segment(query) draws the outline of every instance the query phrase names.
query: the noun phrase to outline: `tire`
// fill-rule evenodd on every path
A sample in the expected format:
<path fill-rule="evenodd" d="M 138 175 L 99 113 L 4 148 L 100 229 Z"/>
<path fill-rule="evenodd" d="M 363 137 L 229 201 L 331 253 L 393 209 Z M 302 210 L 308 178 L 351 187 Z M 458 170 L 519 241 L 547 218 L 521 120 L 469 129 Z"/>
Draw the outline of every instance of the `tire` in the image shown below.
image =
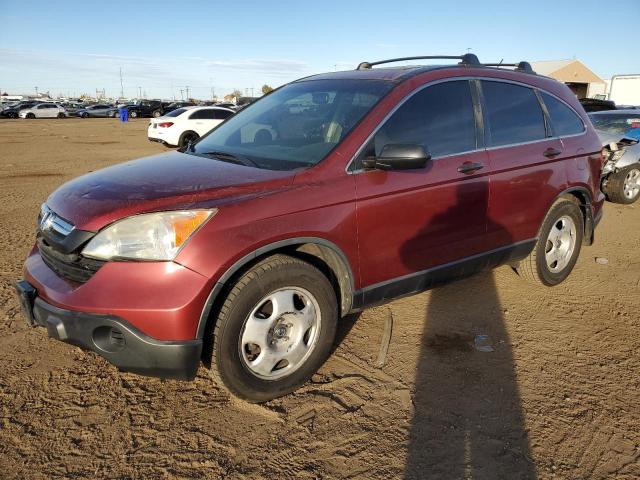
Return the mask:
<path fill-rule="evenodd" d="M 27 113 L 29 114 L 26 114 L 25 118 L 30 119 L 36 119 L 35 114 L 31 113 Z"/>
<path fill-rule="evenodd" d="M 622 204 L 631 204 L 637 201 L 640 196 L 640 164 L 634 164 L 621 169 L 618 171 L 609 175 L 606 180 L 603 186 L 603 191 L 610 202 Z"/>
<path fill-rule="evenodd" d="M 153 118 L 158 118 L 162 115 L 161 111 L 157 110 L 154 110 L 152 114 Z"/>
<path fill-rule="evenodd" d="M 7 113 L 7 117 L 13 119 L 18 118 L 18 114 L 13 112 L 8 114 Z"/>
<path fill-rule="evenodd" d="M 129 117 L 132 118 L 137 118 L 138 116 L 138 112 L 134 111 L 130 111 L 129 113 Z"/>
<path fill-rule="evenodd" d="M 115 111 L 111 114 L 111 118 L 116 118 L 118 117 L 118 113 L 119 112 Z"/>
<path fill-rule="evenodd" d="M 179 148 L 183 148 L 187 146 L 189 142 L 193 142 L 197 141 L 200 137 L 199 136 L 196 132 L 190 131 L 185 131 L 181 136 L 179 140 L 179 144 L 178 146 Z"/>
<path fill-rule="evenodd" d="M 82 115 L 81 113 L 81 118 L 88 118 L 89 116 L 89 114 L 87 113 L 83 113 Z"/>
<path fill-rule="evenodd" d="M 563 197 L 557 200 L 549 210 L 541 226 L 536 244 L 531 253 L 515 267 L 516 273 L 527 281 L 540 285 L 554 286 L 564 281 L 571 272 L 579 256 L 584 234 L 584 218 L 577 200 Z M 558 232 L 562 232 L 560 237 L 556 236 Z M 573 221 L 573 228 L 570 227 Z"/>
<path fill-rule="evenodd" d="M 64 113 L 60 112 L 59 114 L 58 112 L 57 118 L 64 118 L 67 116 Z"/>
<path fill-rule="evenodd" d="M 335 293 L 329 280 L 315 267 L 297 258 L 279 254 L 262 260 L 240 277 L 228 294 L 218 314 L 213 332 L 213 348 L 211 371 L 236 396 L 253 403 L 265 402 L 292 392 L 308 380 L 326 360 L 330 353 L 334 342 L 338 317 L 338 306 Z"/>

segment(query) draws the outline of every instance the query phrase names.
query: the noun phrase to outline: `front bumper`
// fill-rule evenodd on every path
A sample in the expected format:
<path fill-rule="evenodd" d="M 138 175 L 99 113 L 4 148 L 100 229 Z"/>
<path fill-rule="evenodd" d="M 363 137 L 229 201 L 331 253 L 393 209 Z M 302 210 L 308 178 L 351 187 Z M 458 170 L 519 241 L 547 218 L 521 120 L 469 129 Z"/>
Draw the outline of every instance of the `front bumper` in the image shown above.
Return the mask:
<path fill-rule="evenodd" d="M 107 314 L 94 314 L 77 311 L 67 310 L 53 306 L 37 296 L 36 289 L 24 280 L 17 283 L 16 287 L 24 313 L 31 325 L 46 327 L 50 337 L 97 353 L 121 370 L 156 377 L 186 380 L 191 380 L 195 377 L 200 361 L 202 350 L 202 340 L 162 341 L 149 337 L 129 323 L 118 317 Z"/>

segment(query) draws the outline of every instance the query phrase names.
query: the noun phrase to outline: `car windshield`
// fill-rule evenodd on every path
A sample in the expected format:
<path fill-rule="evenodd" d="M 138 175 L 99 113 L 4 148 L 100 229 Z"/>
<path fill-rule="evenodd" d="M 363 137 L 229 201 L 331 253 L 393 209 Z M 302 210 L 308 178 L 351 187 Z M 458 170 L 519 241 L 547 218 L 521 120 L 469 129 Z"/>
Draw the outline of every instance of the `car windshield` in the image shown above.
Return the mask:
<path fill-rule="evenodd" d="M 631 130 L 640 128 L 640 111 L 637 115 L 629 114 L 614 114 L 610 113 L 604 114 L 592 114 L 590 117 L 595 128 L 611 134 L 624 134 Z"/>
<path fill-rule="evenodd" d="M 166 117 L 177 117 L 189 109 L 186 108 L 179 108 L 169 112 L 164 115 Z"/>
<path fill-rule="evenodd" d="M 277 170 L 290 170 L 310 167 L 324 159 L 335 146 L 339 144 L 372 107 L 389 91 L 392 85 L 388 82 L 375 80 L 309 80 L 290 84 L 260 99 L 233 116 L 201 140 L 187 152 L 199 155 L 208 155 L 227 161 L 250 164 L 259 168 Z"/>

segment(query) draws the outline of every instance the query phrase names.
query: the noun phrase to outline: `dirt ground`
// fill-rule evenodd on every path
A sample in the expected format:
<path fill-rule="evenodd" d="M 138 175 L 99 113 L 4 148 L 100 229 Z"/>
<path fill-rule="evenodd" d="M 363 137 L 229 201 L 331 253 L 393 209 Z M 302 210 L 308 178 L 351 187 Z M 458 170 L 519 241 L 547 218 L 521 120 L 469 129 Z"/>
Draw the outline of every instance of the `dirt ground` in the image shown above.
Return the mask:
<path fill-rule="evenodd" d="M 640 207 L 608 204 L 593 247 L 585 247 L 574 271 L 566 283 L 552 289 L 530 287 L 506 267 L 367 311 L 342 323 L 335 353 L 311 382 L 294 394 L 259 407 L 231 398 L 202 368 L 195 382 L 166 381 L 120 373 L 97 355 L 47 338 L 45 330 L 29 328 L 21 315 L 11 284 L 21 277 L 22 264 L 32 245 L 39 204 L 61 183 L 85 172 L 166 149 L 147 141 L 145 119 L 124 125 L 107 119 L 0 120 L 0 478 L 141 478 L 272 478 L 577 479 L 640 479 Z M 380 354 L 389 324 L 393 329 L 386 357 Z M 488 335 L 480 346 L 473 343 L 477 335 Z M 596 262 L 596 256 L 608 259 L 607 265 Z"/>

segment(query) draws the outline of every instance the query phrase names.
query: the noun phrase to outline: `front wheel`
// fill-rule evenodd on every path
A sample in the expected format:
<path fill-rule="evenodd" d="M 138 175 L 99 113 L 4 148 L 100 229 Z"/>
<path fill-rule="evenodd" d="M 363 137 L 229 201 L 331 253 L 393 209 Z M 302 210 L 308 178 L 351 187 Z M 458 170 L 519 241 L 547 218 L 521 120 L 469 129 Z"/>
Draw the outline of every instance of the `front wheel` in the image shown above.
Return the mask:
<path fill-rule="evenodd" d="M 603 186 L 603 190 L 608 200 L 614 203 L 629 204 L 636 202 L 640 196 L 640 164 L 634 164 L 621 169 L 618 171 L 609 175 L 605 181 Z"/>
<path fill-rule="evenodd" d="M 216 320 L 213 336 L 212 372 L 217 375 L 232 393 L 250 402 L 264 402 L 292 392 L 309 379 L 324 362 L 330 353 L 334 341 L 338 316 L 338 306 L 335 293 L 327 277 L 313 266 L 297 258 L 284 255 L 275 255 L 261 261 L 239 278 L 237 282 L 227 295 Z"/>
<path fill-rule="evenodd" d="M 138 112 L 134 111 L 130 111 L 129 113 L 129 117 L 133 118 L 137 118 L 138 116 Z"/>
<path fill-rule="evenodd" d="M 161 111 L 157 110 L 153 112 L 152 115 L 154 118 L 158 118 L 162 115 Z"/>
<path fill-rule="evenodd" d="M 35 114 L 31 113 L 27 113 L 26 116 L 27 119 L 36 119 Z"/>
<path fill-rule="evenodd" d="M 59 112 L 57 116 L 57 118 L 64 118 L 67 116 L 64 113 L 60 112 Z"/>
<path fill-rule="evenodd" d="M 576 199 L 560 198 L 551 207 L 540 229 L 538 239 L 534 248 L 527 258 L 521 261 L 515 268 L 519 275 L 530 282 L 547 286 L 554 286 L 565 280 L 574 267 L 580 253 L 584 232 L 584 219 Z"/>

